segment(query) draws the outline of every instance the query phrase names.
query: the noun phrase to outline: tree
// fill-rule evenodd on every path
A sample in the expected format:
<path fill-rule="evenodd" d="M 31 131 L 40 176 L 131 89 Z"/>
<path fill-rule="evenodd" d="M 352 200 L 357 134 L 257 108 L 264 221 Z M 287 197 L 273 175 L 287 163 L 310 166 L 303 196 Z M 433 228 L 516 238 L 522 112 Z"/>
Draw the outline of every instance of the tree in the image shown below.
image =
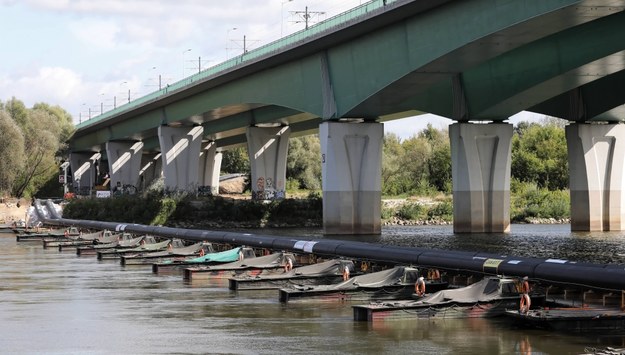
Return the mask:
<path fill-rule="evenodd" d="M 229 150 L 223 152 L 221 170 L 221 172 L 225 174 L 236 173 L 250 174 L 250 165 L 246 147 L 238 147 L 233 149 Z"/>
<path fill-rule="evenodd" d="M 400 179 L 399 174 L 401 170 L 401 159 L 404 153 L 400 138 L 395 133 L 386 133 L 383 140 L 383 152 L 381 177 L 383 194 L 392 195 L 398 195 L 405 192 Z"/>
<path fill-rule="evenodd" d="M 564 130 L 559 124 L 549 122 L 545 125 L 533 123 L 524 126 L 523 130 L 515 132 L 512 142 L 512 160 L 511 169 L 512 177 L 522 182 L 535 182 L 538 186 L 552 190 L 566 189 L 568 185 L 568 161 L 566 140 Z"/>
<path fill-rule="evenodd" d="M 288 179 L 296 180 L 300 188 L 311 190 L 317 190 L 321 188 L 321 150 L 319 136 L 317 135 L 302 136 L 304 137 L 291 138 L 289 144 L 286 175 Z"/>
<path fill-rule="evenodd" d="M 10 192 L 19 172 L 23 169 L 24 163 L 24 137 L 19 127 L 16 123 L 6 111 L 0 109 L 0 194 L 4 195 Z"/>
<path fill-rule="evenodd" d="M 32 195 L 49 179 L 55 175 L 58 169 L 55 157 L 61 145 L 59 138 L 61 134 L 61 129 L 58 121 L 56 117 L 45 110 L 36 109 L 28 111 L 25 121 L 22 127 L 26 147 L 24 156 L 25 158 L 25 163 L 22 169 L 18 173 L 12 192 L 14 196 L 19 197 L 26 195 Z"/>

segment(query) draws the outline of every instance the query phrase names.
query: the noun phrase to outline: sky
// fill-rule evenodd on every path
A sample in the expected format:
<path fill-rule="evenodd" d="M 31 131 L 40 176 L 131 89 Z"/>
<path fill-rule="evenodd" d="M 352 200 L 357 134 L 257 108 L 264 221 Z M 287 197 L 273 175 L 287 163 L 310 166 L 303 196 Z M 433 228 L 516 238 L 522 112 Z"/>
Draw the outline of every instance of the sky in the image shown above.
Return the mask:
<path fill-rule="evenodd" d="M 303 29 L 305 25 L 302 14 L 307 8 L 311 16 L 309 24 L 326 19 L 367 1 L 361 0 L 176 0 L 0 0 L 0 32 L 2 36 L 2 49 L 0 53 L 0 100 L 5 101 L 15 97 L 29 107 L 38 102 L 61 106 L 73 116 L 76 123 L 128 101 L 128 91 L 132 100 L 159 89 L 159 81 L 164 86 L 197 72 L 199 66 L 204 69 L 242 53 L 244 35 L 247 49 L 254 49 L 286 35 Z M 430 123 L 437 128 L 443 128 L 453 121 L 438 116 L 427 115 L 384 123 L 385 131 L 397 133 L 401 138 L 409 138 Z M 538 119 L 535 114 L 521 113 L 512 118 L 511 122 Z"/>

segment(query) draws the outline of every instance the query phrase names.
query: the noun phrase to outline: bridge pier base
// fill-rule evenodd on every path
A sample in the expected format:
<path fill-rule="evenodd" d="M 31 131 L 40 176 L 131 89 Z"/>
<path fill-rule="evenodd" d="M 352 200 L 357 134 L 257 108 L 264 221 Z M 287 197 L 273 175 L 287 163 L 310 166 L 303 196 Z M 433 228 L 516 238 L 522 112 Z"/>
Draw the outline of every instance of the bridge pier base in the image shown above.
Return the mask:
<path fill-rule="evenodd" d="M 95 164 L 101 159 L 101 153 L 78 153 L 72 152 L 70 155 L 70 165 L 72 169 L 74 192 L 81 195 L 89 195 L 96 182 L 98 172 Z"/>
<path fill-rule="evenodd" d="M 139 177 L 141 166 L 141 162 L 143 147 L 143 143 L 138 141 L 134 142 L 116 142 L 110 141 L 106 143 L 106 149 L 108 160 L 109 175 L 110 179 L 109 187 L 111 191 L 116 187 L 118 182 L 122 185 L 129 184 L 138 187 L 139 183 Z"/>
<path fill-rule="evenodd" d="M 566 126 L 566 135 L 568 151 L 570 182 L 571 220 L 571 230 L 576 231 L 618 231 L 623 230 L 625 220 L 621 217 L 624 211 L 623 184 L 625 161 L 625 125 L 617 124 L 587 124 L 577 123 Z"/>
<path fill-rule="evenodd" d="M 248 127 L 246 133 L 251 172 L 251 179 L 252 199 L 259 200 L 268 200 L 281 199 L 285 198 L 285 191 L 286 169 L 289 138 L 291 133 L 290 127 L 286 126 L 279 127 Z"/>
<path fill-rule="evenodd" d="M 201 151 L 199 162 L 200 163 L 199 170 L 199 182 L 200 184 L 198 193 L 205 195 L 207 194 L 214 195 L 218 195 L 219 191 L 219 179 L 222 157 L 222 153 L 217 153 L 217 146 L 215 142 L 211 141 L 206 144 Z"/>
<path fill-rule="evenodd" d="M 198 173 L 201 144 L 203 133 L 203 127 L 199 126 L 191 127 L 177 127 L 159 126 L 158 131 L 159 141 L 162 154 L 162 164 L 165 189 L 170 191 L 181 190 L 196 192 L 198 184 Z"/>
<path fill-rule="evenodd" d="M 322 154 L 323 217 L 323 228 L 324 234 L 381 234 L 381 168 L 383 133 L 383 123 L 359 123 L 325 122 L 320 125 L 319 131 Z"/>
<path fill-rule="evenodd" d="M 508 232 L 510 227 L 510 180 L 511 158 L 511 141 L 513 129 L 512 124 L 485 124 L 455 123 L 449 126 L 451 150 L 453 192 L 454 233 L 495 232 Z"/>

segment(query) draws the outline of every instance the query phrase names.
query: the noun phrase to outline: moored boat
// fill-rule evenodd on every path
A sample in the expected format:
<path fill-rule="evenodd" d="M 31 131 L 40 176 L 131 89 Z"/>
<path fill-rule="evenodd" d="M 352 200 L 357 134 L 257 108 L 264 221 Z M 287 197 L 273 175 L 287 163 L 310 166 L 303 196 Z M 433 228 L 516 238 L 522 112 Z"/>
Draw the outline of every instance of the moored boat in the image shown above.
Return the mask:
<path fill-rule="evenodd" d="M 141 265 L 167 262 L 165 261 L 183 260 L 190 257 L 199 257 L 201 253 L 206 254 L 214 252 L 211 244 L 206 242 L 200 242 L 187 246 L 179 239 L 174 239 L 172 242 L 171 247 L 164 251 L 160 251 L 145 253 L 141 253 L 126 255 L 122 255 L 120 259 L 121 265 Z"/>
<path fill-rule="evenodd" d="M 97 257 L 99 260 L 110 259 L 117 259 L 122 255 L 128 253 L 141 253 L 155 251 L 162 251 L 166 249 L 171 242 L 171 240 L 167 239 L 163 241 L 157 242 L 155 236 L 146 235 L 127 241 L 121 241 L 117 247 L 97 250 Z"/>
<path fill-rule="evenodd" d="M 154 273 L 168 272 L 174 270 L 182 270 L 188 267 L 201 265 L 205 265 L 234 262 L 242 258 L 242 259 L 255 257 L 255 253 L 253 249 L 248 247 L 238 247 L 226 251 L 211 253 L 198 257 L 185 258 L 184 260 L 175 260 L 152 264 L 152 269 Z"/>
<path fill-rule="evenodd" d="M 521 313 L 517 310 L 508 310 L 504 312 L 505 316 L 512 319 L 521 326 L 542 329 L 579 333 L 595 332 L 604 333 L 625 333 L 625 312 L 617 308 L 595 307 L 571 308 L 548 308 L 532 309 L 525 313 Z"/>
<path fill-rule="evenodd" d="M 374 321 L 396 319 L 480 318 L 493 317 L 502 315 L 507 308 L 518 308 L 520 299 L 519 287 L 520 283 L 517 279 L 497 277 L 487 277 L 469 286 L 453 289 L 447 289 L 428 294 L 416 300 L 405 300 L 381 302 L 375 302 L 370 304 L 353 306 L 354 321 Z M 541 297 L 533 296 L 534 301 Z"/>
<path fill-rule="evenodd" d="M 410 298 L 415 289 L 415 283 L 419 277 L 419 269 L 405 266 L 398 266 L 390 269 L 354 277 L 335 285 L 301 286 L 297 286 L 279 289 L 279 298 L 280 302 L 287 302 L 308 300 L 321 301 L 341 301 L 346 302 L 375 300 L 378 299 L 406 299 Z M 448 282 L 440 281 L 427 281 L 426 284 L 429 290 L 436 291 L 447 288 Z"/>
<path fill-rule="evenodd" d="M 25 242 L 32 241 L 41 242 L 45 239 L 63 240 L 66 239 L 66 236 L 78 236 L 80 233 L 77 227 L 70 227 L 69 228 L 57 229 L 52 231 L 37 233 L 28 233 L 30 234 L 22 233 L 16 235 L 16 241 L 21 242 Z"/>
<path fill-rule="evenodd" d="M 110 233 L 106 233 L 101 237 L 95 240 L 94 244 L 85 246 L 79 246 L 75 249 L 78 256 L 85 255 L 96 255 L 98 248 L 115 247 L 120 241 L 125 240 L 130 240 L 134 238 L 133 234 L 125 233 L 120 233 L 114 234 Z M 62 246 L 59 247 L 61 250 Z"/>
<path fill-rule="evenodd" d="M 262 272 L 256 275 L 239 275 L 229 279 L 229 289 L 234 290 L 247 290 L 278 289 L 296 285 L 300 286 L 307 285 L 323 285 L 339 283 L 343 280 L 343 271 L 346 266 L 351 270 L 354 270 L 353 262 L 349 260 L 334 259 L 315 264 L 298 267 L 286 272 L 282 269 L 278 269 L 262 270 Z"/>
<path fill-rule="evenodd" d="M 103 243 L 85 247 L 79 247 L 77 250 L 77 255 L 97 255 L 98 252 L 107 250 L 111 249 L 122 248 L 133 248 L 138 246 L 142 240 L 143 240 L 144 236 L 138 236 L 138 237 L 128 233 L 123 233 L 121 237 L 109 243 Z"/>
<path fill-rule="evenodd" d="M 63 246 L 69 247 L 70 246 L 80 246 L 93 244 L 95 240 L 103 235 L 102 231 L 97 232 L 89 233 L 80 233 L 77 235 L 68 235 L 61 238 L 43 238 L 43 247 L 46 248 L 56 247 Z"/>
<path fill-rule="evenodd" d="M 189 267 L 184 269 L 184 279 L 188 280 L 219 279 L 225 279 L 240 275 L 258 275 L 264 272 L 269 272 L 278 270 L 284 273 L 284 266 L 289 258 L 292 263 L 295 258 L 292 253 L 286 253 L 281 252 L 259 257 L 251 258 L 246 258 L 230 263 L 215 265 L 199 266 Z"/>

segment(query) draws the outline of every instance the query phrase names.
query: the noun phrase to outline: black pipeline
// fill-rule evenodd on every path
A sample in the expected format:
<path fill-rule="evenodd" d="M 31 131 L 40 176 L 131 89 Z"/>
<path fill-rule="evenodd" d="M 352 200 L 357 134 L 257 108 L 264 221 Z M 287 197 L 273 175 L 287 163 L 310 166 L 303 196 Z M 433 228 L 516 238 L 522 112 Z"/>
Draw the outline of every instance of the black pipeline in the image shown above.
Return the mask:
<path fill-rule="evenodd" d="M 361 242 L 326 239 L 316 240 L 305 240 L 287 237 L 233 232 L 199 230 L 97 221 L 64 219 L 57 213 L 52 202 L 47 200 L 45 210 L 37 201 L 35 205 L 37 214 L 48 224 L 80 227 L 93 229 L 151 235 L 195 241 L 205 241 L 280 250 L 329 256 L 334 256 L 389 263 L 394 263 L 490 275 L 525 276 L 550 283 L 617 291 L 625 290 L 625 265 L 585 263 L 553 258 L 545 259 L 509 256 L 487 253 L 391 246 Z"/>

